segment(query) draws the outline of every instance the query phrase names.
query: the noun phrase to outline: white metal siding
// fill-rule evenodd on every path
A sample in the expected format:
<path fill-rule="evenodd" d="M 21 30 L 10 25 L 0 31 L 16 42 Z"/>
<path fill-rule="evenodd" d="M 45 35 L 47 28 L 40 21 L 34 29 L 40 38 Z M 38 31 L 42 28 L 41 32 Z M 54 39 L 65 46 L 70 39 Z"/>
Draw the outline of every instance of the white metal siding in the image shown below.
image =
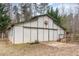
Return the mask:
<path fill-rule="evenodd" d="M 24 36 L 23 34 L 24 38 L 24 43 L 30 43 L 30 29 L 26 28 L 24 28 Z"/>
<path fill-rule="evenodd" d="M 54 40 L 54 32 L 53 34 L 54 31 L 53 30 L 49 30 L 49 40 L 52 41 Z"/>
<path fill-rule="evenodd" d="M 20 26 L 17 27 L 16 25 L 15 30 L 15 43 L 19 44 L 17 43 L 23 43 L 23 27 L 18 27 Z"/>
<path fill-rule="evenodd" d="M 32 23 L 31 21 L 31 27 L 37 27 L 37 21 L 33 21 Z"/>
<path fill-rule="evenodd" d="M 44 41 L 43 36 L 43 29 L 38 29 L 38 40 L 40 41 Z"/>
<path fill-rule="evenodd" d="M 25 23 L 24 26 L 29 26 L 30 28 L 30 21 L 29 23 Z"/>
<path fill-rule="evenodd" d="M 48 41 L 48 30 L 44 29 L 44 41 Z"/>
<path fill-rule="evenodd" d="M 8 35 L 9 40 L 13 43 L 14 43 L 14 38 L 15 40 L 14 36 L 15 32 L 14 34 L 14 26 L 13 28 L 9 30 Z"/>
<path fill-rule="evenodd" d="M 54 30 L 53 34 L 54 32 L 54 39 L 53 40 L 55 41 L 60 38 L 59 37 L 58 31 Z"/>
<path fill-rule="evenodd" d="M 37 39 L 37 29 L 31 29 L 31 42 L 35 42 Z"/>
<path fill-rule="evenodd" d="M 42 17 L 40 18 L 39 16 L 38 21 L 38 27 L 40 27 L 44 28 L 44 18 Z"/>
<path fill-rule="evenodd" d="M 13 36 L 12 29 L 10 29 L 8 33 L 8 37 L 11 42 L 13 38 L 12 34 Z"/>

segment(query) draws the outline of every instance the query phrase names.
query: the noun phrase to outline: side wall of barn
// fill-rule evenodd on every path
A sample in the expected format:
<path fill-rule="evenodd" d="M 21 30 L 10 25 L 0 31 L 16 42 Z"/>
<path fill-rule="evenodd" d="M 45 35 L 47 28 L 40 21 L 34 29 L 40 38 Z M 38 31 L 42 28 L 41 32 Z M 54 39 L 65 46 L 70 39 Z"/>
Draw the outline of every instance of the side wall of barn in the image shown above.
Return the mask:
<path fill-rule="evenodd" d="M 38 17 L 37 20 L 30 22 L 22 24 L 15 25 L 13 28 L 14 29 L 11 29 L 9 33 L 9 38 L 11 42 L 12 40 L 12 43 L 19 44 L 17 43 L 22 43 L 33 42 L 38 39 L 40 41 L 49 41 L 47 40 L 51 41 L 54 40 L 55 41 L 59 39 L 59 38 L 63 38 L 64 36 L 64 30 L 54 23 L 51 18 L 47 17 L 48 16 L 44 16 L 42 17 Z M 47 21 L 47 25 L 46 26 L 45 21 Z M 35 27 L 36 28 L 31 28 L 31 27 Z M 25 25 L 26 28 L 24 28 Z M 42 29 L 37 29 L 40 28 Z"/>
<path fill-rule="evenodd" d="M 12 44 L 13 43 L 14 43 L 15 36 L 13 35 L 15 34 L 14 29 L 15 31 L 14 26 L 13 28 L 9 29 L 8 34 L 8 38 Z"/>
<path fill-rule="evenodd" d="M 23 38 L 24 40 L 23 34 L 24 36 L 23 27 L 21 26 L 15 26 L 14 29 L 15 34 L 14 35 L 15 39 L 14 40 L 15 45 L 17 43 L 18 44 L 19 43 L 23 43 L 24 42 Z"/>

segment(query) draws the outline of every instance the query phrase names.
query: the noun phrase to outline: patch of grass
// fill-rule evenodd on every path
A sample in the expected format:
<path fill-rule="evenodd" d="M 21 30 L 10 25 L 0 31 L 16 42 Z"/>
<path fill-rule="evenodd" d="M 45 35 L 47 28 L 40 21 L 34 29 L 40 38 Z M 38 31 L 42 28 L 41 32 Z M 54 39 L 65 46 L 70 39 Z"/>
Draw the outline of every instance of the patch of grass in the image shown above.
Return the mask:
<path fill-rule="evenodd" d="M 34 40 L 36 41 L 29 44 L 39 44 L 39 41 L 38 40 Z"/>
<path fill-rule="evenodd" d="M 31 44 L 25 43 L 21 43 L 23 44 L 13 44 L 12 47 L 17 48 L 23 48 L 30 45 Z"/>

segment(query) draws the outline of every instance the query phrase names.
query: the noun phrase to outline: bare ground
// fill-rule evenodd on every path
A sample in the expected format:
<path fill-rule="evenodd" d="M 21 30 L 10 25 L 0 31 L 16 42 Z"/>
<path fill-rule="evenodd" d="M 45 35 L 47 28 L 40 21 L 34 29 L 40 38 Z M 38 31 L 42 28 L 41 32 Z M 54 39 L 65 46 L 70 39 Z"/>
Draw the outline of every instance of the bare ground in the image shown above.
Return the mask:
<path fill-rule="evenodd" d="M 79 45 L 74 43 L 73 44 L 67 43 L 53 42 L 47 42 L 49 43 L 43 42 L 39 44 L 20 44 L 14 45 L 10 44 L 5 41 L 0 41 L 0 55 L 7 56 L 61 56 L 59 55 L 64 56 L 62 55 L 66 56 L 70 55 L 71 56 L 75 55 L 78 56 L 79 54 Z"/>

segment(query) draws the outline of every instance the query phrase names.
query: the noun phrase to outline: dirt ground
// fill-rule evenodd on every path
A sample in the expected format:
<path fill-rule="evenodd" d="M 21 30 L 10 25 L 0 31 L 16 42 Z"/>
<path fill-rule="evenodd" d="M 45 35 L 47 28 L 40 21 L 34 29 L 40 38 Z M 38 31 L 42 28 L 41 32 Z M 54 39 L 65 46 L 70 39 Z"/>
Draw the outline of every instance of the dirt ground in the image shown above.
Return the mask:
<path fill-rule="evenodd" d="M 67 43 L 53 42 L 46 42 L 48 43 L 44 42 L 43 42 L 39 44 L 20 44 L 14 45 L 10 44 L 5 41 L 0 41 L 0 55 L 5 56 L 74 56 L 72 55 L 78 56 L 79 54 L 79 45 L 74 43 L 72 44 Z"/>

